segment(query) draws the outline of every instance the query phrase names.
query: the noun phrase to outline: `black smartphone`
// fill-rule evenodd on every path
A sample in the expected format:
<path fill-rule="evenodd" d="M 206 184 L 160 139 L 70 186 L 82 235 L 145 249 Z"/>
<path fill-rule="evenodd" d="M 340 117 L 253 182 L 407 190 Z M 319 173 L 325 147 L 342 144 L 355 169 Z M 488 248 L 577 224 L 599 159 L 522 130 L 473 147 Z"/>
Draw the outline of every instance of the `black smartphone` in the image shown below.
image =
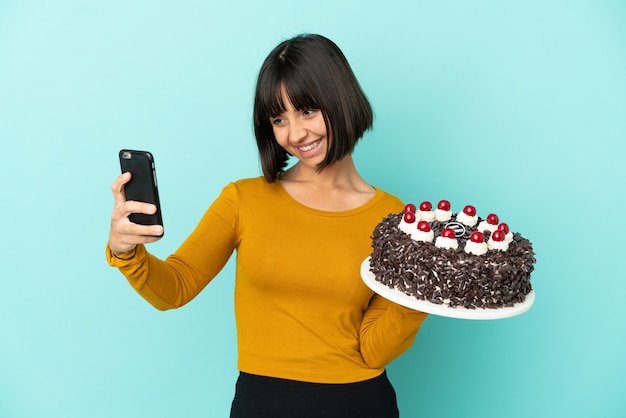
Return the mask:
<path fill-rule="evenodd" d="M 157 208 L 156 212 L 151 215 L 136 213 L 131 214 L 129 218 L 131 222 L 143 225 L 163 225 L 158 189 L 154 159 L 150 152 L 123 149 L 119 153 L 119 159 L 122 173 L 130 172 L 132 176 L 130 181 L 125 186 L 125 191 L 126 201 L 130 200 L 144 202 L 154 204 Z"/>

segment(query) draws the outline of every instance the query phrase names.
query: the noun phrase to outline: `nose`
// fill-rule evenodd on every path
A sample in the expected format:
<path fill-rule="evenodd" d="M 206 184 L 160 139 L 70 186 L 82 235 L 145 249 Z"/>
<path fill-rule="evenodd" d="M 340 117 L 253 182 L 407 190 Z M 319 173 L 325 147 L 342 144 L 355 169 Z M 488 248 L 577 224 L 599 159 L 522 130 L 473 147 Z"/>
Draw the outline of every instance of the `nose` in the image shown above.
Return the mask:
<path fill-rule="evenodd" d="M 296 144 L 302 141 L 307 135 L 306 130 L 302 122 L 295 118 L 295 120 L 291 121 L 289 125 L 289 143 Z"/>

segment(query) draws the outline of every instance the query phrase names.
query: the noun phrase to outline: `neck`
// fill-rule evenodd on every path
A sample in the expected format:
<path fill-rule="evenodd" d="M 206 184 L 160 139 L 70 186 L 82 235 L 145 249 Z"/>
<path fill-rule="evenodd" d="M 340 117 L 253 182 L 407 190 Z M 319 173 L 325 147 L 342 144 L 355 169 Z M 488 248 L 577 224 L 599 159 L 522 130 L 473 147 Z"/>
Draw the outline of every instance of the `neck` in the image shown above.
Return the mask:
<path fill-rule="evenodd" d="M 296 164 L 284 173 L 280 180 L 283 187 L 294 199 L 306 206 L 317 209 L 329 211 L 340 211 L 352 209 L 363 205 L 375 195 L 375 189 L 364 181 L 357 172 L 351 156 L 348 156 L 317 173 L 315 167 L 305 165 L 300 162 Z"/>
<path fill-rule="evenodd" d="M 305 165 L 300 162 L 297 163 L 289 169 L 281 176 L 281 180 L 286 181 L 314 183 L 320 186 L 331 186 L 353 181 L 361 178 L 356 169 L 351 154 L 347 156 L 320 171 L 313 167 Z"/>

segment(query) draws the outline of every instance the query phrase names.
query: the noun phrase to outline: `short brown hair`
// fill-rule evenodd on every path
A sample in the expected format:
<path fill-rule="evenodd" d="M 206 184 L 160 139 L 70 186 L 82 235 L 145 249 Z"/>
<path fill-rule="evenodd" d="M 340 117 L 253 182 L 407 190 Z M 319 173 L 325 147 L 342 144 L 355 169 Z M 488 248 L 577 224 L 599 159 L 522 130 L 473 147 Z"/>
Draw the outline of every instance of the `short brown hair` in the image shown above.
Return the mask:
<path fill-rule="evenodd" d="M 329 146 L 326 157 L 318 166 L 319 171 L 352 152 L 357 142 L 372 125 L 373 121 L 372 109 L 344 55 L 334 42 L 320 35 L 308 34 L 294 37 L 279 44 L 268 56 L 261 67 L 257 81 L 253 114 L 254 129 L 264 175 L 267 182 L 273 182 L 279 173 L 287 166 L 288 154 L 276 141 L 269 118 L 282 114 L 285 110 L 280 87 L 284 87 L 290 102 L 296 110 L 318 109 L 322 112 L 329 137 Z"/>

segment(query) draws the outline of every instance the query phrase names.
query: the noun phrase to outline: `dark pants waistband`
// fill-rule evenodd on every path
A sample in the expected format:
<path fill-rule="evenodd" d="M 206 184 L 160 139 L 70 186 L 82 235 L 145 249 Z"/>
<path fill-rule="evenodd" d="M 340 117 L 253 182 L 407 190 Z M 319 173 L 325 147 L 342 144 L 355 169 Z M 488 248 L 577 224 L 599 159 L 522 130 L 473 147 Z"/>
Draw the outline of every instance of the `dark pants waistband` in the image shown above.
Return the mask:
<path fill-rule="evenodd" d="M 334 418 L 395 418 L 399 416 L 395 392 L 385 372 L 375 378 L 360 382 L 341 384 L 327 384 L 304 382 L 249 374 L 241 372 L 236 384 L 236 391 L 231 410 L 231 418 L 318 418 L 322 417 Z"/>

